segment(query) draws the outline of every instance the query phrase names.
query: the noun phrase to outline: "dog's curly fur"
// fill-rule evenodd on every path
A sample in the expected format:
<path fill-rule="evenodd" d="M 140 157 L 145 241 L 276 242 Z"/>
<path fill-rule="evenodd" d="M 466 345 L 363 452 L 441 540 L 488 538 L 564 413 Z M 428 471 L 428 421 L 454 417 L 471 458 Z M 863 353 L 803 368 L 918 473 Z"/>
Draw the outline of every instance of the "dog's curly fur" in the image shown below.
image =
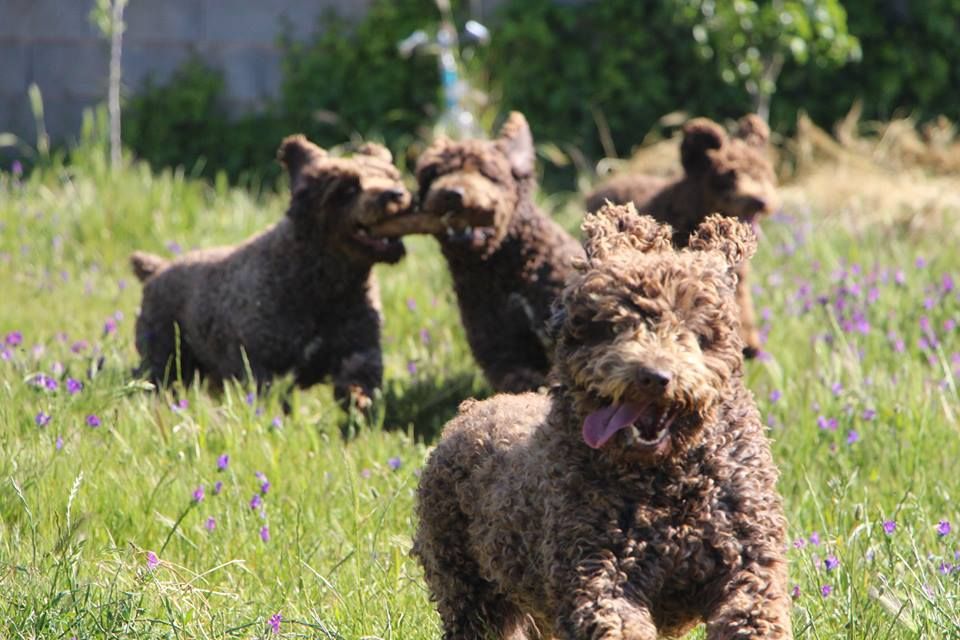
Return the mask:
<path fill-rule="evenodd" d="M 297 385 L 306 387 L 332 376 L 336 398 L 342 403 L 352 400 L 364 408 L 382 379 L 379 295 L 370 269 L 375 262 L 396 262 L 405 254 L 402 242 L 371 237 L 366 230 L 386 217 L 406 212 L 413 198 L 403 184 L 388 150 L 377 144 L 363 144 L 352 157 L 334 157 L 299 134 L 284 139 L 277 156 L 289 171 L 292 196 L 286 216 L 272 227 L 237 246 L 198 250 L 171 261 L 138 251 L 131 256 L 132 269 L 144 283 L 142 307 L 136 326 L 136 346 L 142 357 L 141 373 L 160 385 L 180 378 L 189 383 L 198 374 L 217 388 L 225 378 L 246 378 L 247 364 L 258 385 L 268 383 L 273 376 L 293 371 Z"/>
<path fill-rule="evenodd" d="M 672 226 L 676 245 L 683 248 L 697 226 L 709 215 L 716 212 L 756 225 L 761 217 L 780 208 L 776 178 L 767 150 L 769 131 L 767 124 L 755 114 L 748 114 L 739 121 L 735 137 L 728 136 L 721 126 L 706 118 L 693 119 L 684 126 L 680 153 L 684 176 L 672 180 L 655 176 L 625 173 L 614 177 L 587 196 L 587 211 L 598 211 L 606 201 L 617 204 L 633 202 L 638 210 Z M 762 347 L 757 329 L 748 279 L 748 263 L 740 269 L 737 297 L 741 312 L 741 330 L 747 358 L 755 356 Z"/>
<path fill-rule="evenodd" d="M 436 235 L 450 270 L 468 343 L 489 384 L 497 391 L 512 392 L 535 390 L 543 385 L 549 368 L 549 345 L 545 343 L 543 330 L 553 301 L 559 294 L 576 258 L 583 257 L 580 244 L 535 205 L 534 147 L 529 127 L 521 113 L 512 112 L 495 140 L 472 139 L 457 141 L 439 137 L 419 158 L 416 171 L 419 188 L 419 213 L 408 217 L 410 224 L 404 232 L 427 232 Z"/>
<path fill-rule="evenodd" d="M 735 299 L 736 267 L 752 254 L 756 240 L 745 224 L 715 215 L 698 226 L 685 250 L 671 248 L 671 230 L 627 206 L 608 206 L 584 221 L 586 261 L 563 292 L 552 325 L 558 343 L 550 395 L 499 395 L 483 402 L 467 401 L 445 429 L 421 476 L 417 510 L 419 521 L 413 548 L 442 619 L 445 639 L 535 638 L 652 640 L 683 633 L 704 620 L 709 640 L 791 638 L 785 553 L 786 527 L 769 445 L 752 396 L 744 384 Z M 612 414 L 628 408 L 636 412 L 617 425 Z M 615 428 L 598 435 L 599 425 Z"/>

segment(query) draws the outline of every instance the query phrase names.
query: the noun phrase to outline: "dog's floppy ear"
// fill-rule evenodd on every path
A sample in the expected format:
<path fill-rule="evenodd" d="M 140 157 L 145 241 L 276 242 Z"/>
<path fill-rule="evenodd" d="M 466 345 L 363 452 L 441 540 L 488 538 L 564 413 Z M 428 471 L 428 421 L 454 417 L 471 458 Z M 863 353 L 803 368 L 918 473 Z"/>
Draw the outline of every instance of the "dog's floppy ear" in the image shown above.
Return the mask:
<path fill-rule="evenodd" d="M 628 249 L 645 252 L 665 251 L 671 249 L 672 231 L 671 226 L 658 224 L 652 217 L 638 213 L 633 203 L 622 205 L 614 205 L 608 201 L 595 213 L 588 213 L 581 226 L 584 239 L 584 249 L 589 260 L 603 259 L 608 255 L 619 250 Z"/>
<path fill-rule="evenodd" d="M 322 158 L 327 155 L 326 151 L 308 140 L 303 134 L 296 134 L 286 137 L 282 142 L 277 153 L 277 158 L 288 170 L 292 184 L 305 165 L 314 160 Z"/>
<path fill-rule="evenodd" d="M 372 142 L 365 142 L 357 148 L 356 153 L 380 159 L 388 163 L 393 163 L 393 157 L 391 151 L 383 145 Z"/>
<path fill-rule="evenodd" d="M 722 254 L 732 269 L 734 269 L 751 258 L 757 250 L 757 239 L 752 229 L 747 225 L 732 217 L 726 217 L 716 213 L 709 216 L 699 225 L 691 236 L 688 245 L 692 250 L 707 251 L 717 251 Z"/>
<path fill-rule="evenodd" d="M 522 113 L 514 111 L 510 113 L 506 121 L 501 128 L 497 142 L 509 159 L 513 174 L 520 179 L 533 175 L 535 163 L 535 153 L 532 136 L 528 123 Z"/>
<path fill-rule="evenodd" d="M 738 122 L 736 137 L 742 140 L 751 146 L 759 148 L 764 148 L 769 141 L 770 131 L 768 124 L 761 119 L 758 115 L 751 113 L 742 117 Z"/>
<path fill-rule="evenodd" d="M 683 138 L 680 151 L 682 165 L 688 174 L 694 174 L 705 171 L 710 166 L 710 160 L 707 154 L 709 150 L 722 148 L 726 140 L 726 132 L 715 122 L 706 118 L 697 118 L 687 122 L 683 128 Z"/>

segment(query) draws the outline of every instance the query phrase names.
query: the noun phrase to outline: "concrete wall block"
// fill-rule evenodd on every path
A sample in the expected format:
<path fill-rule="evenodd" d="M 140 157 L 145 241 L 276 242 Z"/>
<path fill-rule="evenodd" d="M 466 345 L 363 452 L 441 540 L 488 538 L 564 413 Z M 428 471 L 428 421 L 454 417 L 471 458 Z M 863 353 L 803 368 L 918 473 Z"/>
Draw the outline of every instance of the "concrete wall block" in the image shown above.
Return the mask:
<path fill-rule="evenodd" d="M 94 0 L 34 0 L 28 3 L 30 7 L 29 38 L 36 40 L 82 40 L 102 38 L 100 32 L 89 20 L 90 12 L 94 5 Z"/>
<path fill-rule="evenodd" d="M 45 121 L 48 133 L 52 140 L 71 142 L 76 141 L 80 135 L 83 111 L 105 101 L 105 97 L 101 99 L 67 96 L 44 100 Z"/>
<path fill-rule="evenodd" d="M 30 70 L 31 62 L 29 45 L 12 41 L 0 41 L 0 60 L 2 60 L 2 70 L 0 70 L 0 96 L 6 97 L 25 96 L 30 80 Z"/>
<path fill-rule="evenodd" d="M 8 39 L 18 39 L 27 38 L 32 35 L 31 21 L 33 13 L 33 0 L 4 0 L 0 5 L 0 43 Z"/>
<path fill-rule="evenodd" d="M 45 97 L 65 96 L 94 98 L 106 95 L 109 60 L 107 43 L 99 40 L 93 40 L 88 42 L 57 44 L 35 44 L 32 48 L 32 78 L 40 87 Z"/>
<path fill-rule="evenodd" d="M 251 3 L 241 11 L 236 11 L 236 0 L 206 0 L 205 37 L 217 44 L 225 43 L 231 46 L 242 44 L 270 47 L 274 46 L 280 33 L 287 28 L 294 39 L 305 39 L 315 32 L 319 17 L 327 11 L 333 11 L 348 20 L 359 20 L 366 13 L 371 0 L 277 0 L 273 2 Z"/>
<path fill-rule="evenodd" d="M 176 70 L 194 54 L 198 52 L 198 48 L 191 46 L 173 46 L 157 44 L 145 44 L 132 42 L 124 46 L 122 62 L 123 66 L 123 85 L 130 91 L 135 92 L 141 89 L 150 77 L 154 83 L 161 84 L 167 82 L 172 74 Z"/>
<path fill-rule="evenodd" d="M 205 9 L 206 2 L 202 0 L 134 0 L 128 4 L 124 14 L 127 27 L 124 37 L 130 41 L 151 42 L 158 41 L 188 43 L 197 43 L 203 38 Z M 247 9 L 247 3 L 234 2 L 230 12 L 245 13 Z"/>
<path fill-rule="evenodd" d="M 249 48 L 239 49 L 221 49 L 215 53 L 211 52 L 209 61 L 224 74 L 227 92 L 231 99 L 248 104 L 261 104 L 271 97 L 278 95 L 280 87 L 280 53 L 275 50 L 266 50 Z"/>

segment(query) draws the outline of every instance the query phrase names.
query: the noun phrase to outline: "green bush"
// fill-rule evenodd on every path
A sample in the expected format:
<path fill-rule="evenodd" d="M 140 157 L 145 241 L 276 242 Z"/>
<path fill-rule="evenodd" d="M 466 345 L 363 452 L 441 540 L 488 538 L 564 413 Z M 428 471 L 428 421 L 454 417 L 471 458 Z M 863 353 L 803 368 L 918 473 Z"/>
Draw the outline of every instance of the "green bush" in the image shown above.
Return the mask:
<path fill-rule="evenodd" d="M 123 128 L 124 140 L 137 154 L 155 167 L 184 165 L 192 173 L 210 176 L 221 170 L 236 179 L 248 174 L 253 178 L 276 175 L 279 169 L 272 160 L 280 139 L 285 130 L 273 108 L 235 118 L 229 118 L 224 101 L 225 83 L 222 74 L 193 57 L 175 72 L 168 82 L 162 86 L 149 79 L 144 89 L 131 99 L 124 113 Z"/>
<path fill-rule="evenodd" d="M 281 136 L 299 130 L 326 147 L 360 136 L 385 141 L 402 163 L 404 150 L 435 118 L 439 108 L 439 80 L 434 56 L 399 57 L 395 44 L 417 28 L 435 28 L 439 16 L 433 0 L 376 0 L 359 24 L 348 25 L 331 13 L 321 18 L 314 38 L 302 43 L 281 35 L 283 53 L 281 91 L 276 101 L 260 113 L 230 119 L 223 104 L 224 81 L 218 73 L 192 60 L 165 85 L 150 84 L 127 105 L 124 134 L 133 151 L 157 165 L 182 164 L 208 176 L 222 169 L 235 178 L 244 172 L 277 173 L 272 155 Z M 750 109 L 751 98 L 742 87 L 723 82 L 718 65 L 703 61 L 692 35 L 694 24 L 675 2 L 658 3 L 621 0 L 563 3 L 552 0 L 506 0 L 490 23 L 494 39 L 470 64 L 470 72 L 484 71 L 501 112 L 516 108 L 528 115 L 537 141 L 576 146 L 589 160 L 604 155 L 606 132 L 617 153 L 625 156 L 665 114 L 676 111 L 719 118 L 736 118 Z M 842 66 L 785 62 L 772 105 L 771 125 L 789 133 L 801 108 L 822 124 L 841 119 L 856 98 L 862 98 L 866 118 L 889 118 L 906 107 L 922 118 L 955 111 L 960 99 L 960 48 L 952 46 L 960 0 L 918 0 L 912 2 L 845 0 L 849 32 L 860 39 L 863 61 Z M 467 2 L 453 3 L 462 23 Z"/>
<path fill-rule="evenodd" d="M 889 0 L 879 3 L 874 0 L 844 0 L 850 32 L 859 38 L 863 54 L 862 61 L 828 73 L 816 68 L 800 71 L 795 68 L 785 68 L 772 118 L 774 126 L 794 123 L 797 108 L 804 108 L 817 122 L 830 123 L 841 117 L 856 99 L 863 99 L 864 117 L 886 120 L 898 115 L 912 115 L 923 121 L 944 113 L 955 120 L 960 99 L 960 49 L 956 45 L 957 24 L 960 19 L 960 0 L 915 0 L 908 2 Z"/>

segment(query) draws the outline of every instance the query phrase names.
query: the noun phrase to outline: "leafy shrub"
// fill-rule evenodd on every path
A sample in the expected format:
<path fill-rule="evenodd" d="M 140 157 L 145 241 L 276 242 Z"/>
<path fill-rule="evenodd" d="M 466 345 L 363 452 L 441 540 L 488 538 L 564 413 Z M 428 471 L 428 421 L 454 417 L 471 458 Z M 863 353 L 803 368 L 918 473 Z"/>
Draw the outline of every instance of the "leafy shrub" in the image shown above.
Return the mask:
<path fill-rule="evenodd" d="M 230 119 L 224 105 L 224 78 L 194 59 L 162 87 L 152 82 L 128 104 L 124 131 L 128 145 L 155 165 L 183 164 L 209 176 L 223 168 L 234 178 L 246 171 L 275 174 L 274 150 L 282 135 L 300 130 L 324 146 L 339 144 L 356 135 L 385 141 L 402 164 L 405 150 L 436 117 L 439 107 L 439 81 L 434 56 L 399 57 L 395 44 L 417 28 L 434 29 L 439 17 L 433 0 L 375 0 L 362 21 L 350 26 L 331 13 L 321 18 L 315 36 L 305 43 L 280 36 L 283 51 L 281 91 L 276 102 L 259 113 Z M 574 146 L 589 159 L 606 154 L 611 143 L 619 155 L 627 154 L 668 113 L 678 111 L 718 118 L 734 118 L 751 109 L 751 97 L 743 87 L 723 82 L 719 65 L 704 62 L 692 33 L 698 22 L 680 7 L 691 0 L 659 3 L 616 0 L 571 3 L 552 0 L 506 0 L 491 21 L 492 41 L 467 67 L 467 72 L 488 74 L 501 111 L 516 109 L 526 112 L 538 141 Z M 817 122 L 831 123 L 842 117 L 858 97 L 864 101 L 865 118 L 888 118 L 907 105 L 923 118 L 954 112 L 960 100 L 960 50 L 952 44 L 960 0 L 883 1 L 845 0 L 848 32 L 860 39 L 863 60 L 837 68 L 835 55 L 815 57 L 805 66 L 790 58 L 784 63 L 770 117 L 774 129 L 792 131 L 799 108 L 808 111 Z M 462 23 L 468 2 L 453 3 Z"/>

